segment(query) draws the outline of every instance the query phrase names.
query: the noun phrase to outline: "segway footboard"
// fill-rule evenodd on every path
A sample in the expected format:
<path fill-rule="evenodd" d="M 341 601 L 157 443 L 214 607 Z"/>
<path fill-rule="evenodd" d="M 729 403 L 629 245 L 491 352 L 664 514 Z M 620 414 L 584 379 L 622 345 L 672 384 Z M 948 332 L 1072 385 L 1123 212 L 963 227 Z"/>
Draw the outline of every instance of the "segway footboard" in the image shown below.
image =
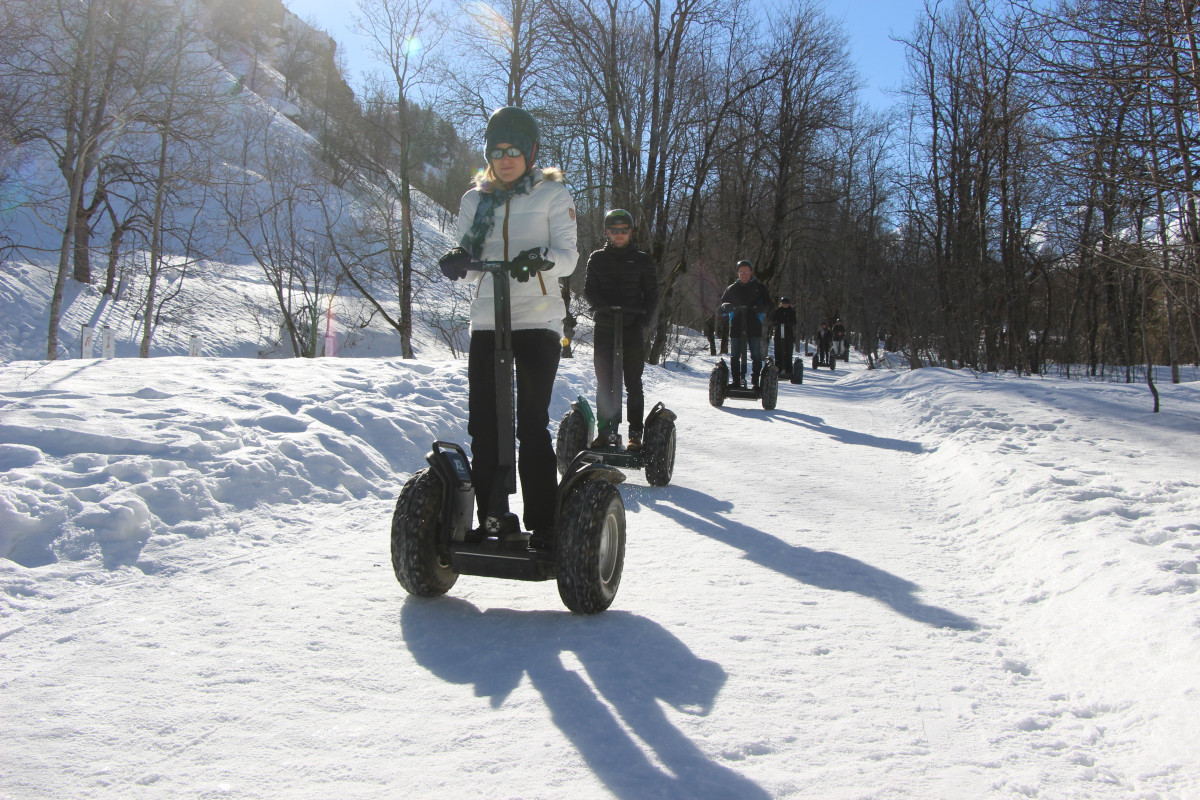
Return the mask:
<path fill-rule="evenodd" d="M 456 545 L 452 550 L 452 567 L 459 574 L 527 581 L 544 581 L 556 578 L 555 562 L 546 553 L 492 539 L 486 539 L 480 543 Z"/>

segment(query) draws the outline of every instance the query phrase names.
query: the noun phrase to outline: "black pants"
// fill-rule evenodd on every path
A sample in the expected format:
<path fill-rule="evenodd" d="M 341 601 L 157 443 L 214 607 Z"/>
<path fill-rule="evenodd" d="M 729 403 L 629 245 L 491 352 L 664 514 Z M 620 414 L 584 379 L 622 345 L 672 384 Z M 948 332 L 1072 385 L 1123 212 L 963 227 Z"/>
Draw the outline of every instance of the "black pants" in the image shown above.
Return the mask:
<path fill-rule="evenodd" d="M 548 330 L 517 330 L 512 335 L 516 376 L 516 434 L 519 442 L 518 469 L 524 506 L 523 522 L 529 531 L 553 526 L 557 489 L 557 463 L 548 426 L 549 408 L 561 352 L 560 338 L 556 332 Z M 508 511 L 507 495 L 501 491 L 502 499 L 492 500 L 492 487 L 505 476 L 497 474 L 499 457 L 494 358 L 495 334 L 491 331 L 476 331 L 471 335 L 468 366 L 469 388 L 469 433 L 472 438 L 472 474 L 480 523 L 489 515 L 498 515 Z"/>
<path fill-rule="evenodd" d="M 744 382 L 746 377 L 746 366 L 742 346 L 741 336 L 736 335 L 732 337 L 730 357 L 733 380 Z M 753 369 L 752 376 L 756 380 L 761 370 L 762 363 L 762 340 L 760 336 L 748 336 L 748 345 Z"/>
<path fill-rule="evenodd" d="M 615 433 L 622 421 L 622 397 L 613 395 L 614 375 L 613 328 L 598 326 L 595 333 L 594 363 L 597 377 L 597 417 L 599 433 Z M 624 326 L 622 336 L 623 353 L 622 364 L 623 381 L 627 398 L 630 430 L 641 432 L 643 426 L 644 408 L 644 395 L 642 377 L 644 366 L 644 341 L 640 326 Z"/>
<path fill-rule="evenodd" d="M 792 355 L 794 347 L 793 337 L 778 335 L 774 338 L 775 346 L 775 357 L 776 367 L 785 372 L 790 372 L 792 367 Z"/>

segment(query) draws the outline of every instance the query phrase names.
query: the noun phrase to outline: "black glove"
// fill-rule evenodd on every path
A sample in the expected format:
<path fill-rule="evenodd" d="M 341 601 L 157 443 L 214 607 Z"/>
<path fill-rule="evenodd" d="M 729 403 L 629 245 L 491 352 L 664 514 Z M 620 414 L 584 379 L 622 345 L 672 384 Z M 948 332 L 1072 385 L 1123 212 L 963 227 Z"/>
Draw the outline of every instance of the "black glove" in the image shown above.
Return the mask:
<path fill-rule="evenodd" d="M 546 248 L 531 248 L 521 252 L 509 262 L 509 274 L 519 282 L 527 282 L 531 274 L 554 267 L 554 263 L 545 257 L 548 252 Z"/>
<path fill-rule="evenodd" d="M 442 256 L 438 263 L 442 273 L 452 281 L 465 277 L 468 271 L 477 261 L 463 247 L 455 247 Z"/>

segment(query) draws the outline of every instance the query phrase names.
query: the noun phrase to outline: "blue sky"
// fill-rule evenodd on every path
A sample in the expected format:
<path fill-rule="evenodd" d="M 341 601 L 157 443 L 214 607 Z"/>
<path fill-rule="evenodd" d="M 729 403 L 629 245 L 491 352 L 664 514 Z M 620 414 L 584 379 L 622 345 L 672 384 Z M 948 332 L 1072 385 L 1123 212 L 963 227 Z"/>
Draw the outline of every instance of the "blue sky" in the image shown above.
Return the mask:
<path fill-rule="evenodd" d="M 915 17 L 924 5 L 923 0 L 825 0 L 825 8 L 830 17 L 843 22 L 850 37 L 851 56 L 868 84 L 863 93 L 863 99 L 875 108 L 883 109 L 893 105 L 894 99 L 885 91 L 898 88 L 903 78 L 905 67 L 903 46 L 891 40 L 890 36 L 905 36 L 911 31 Z M 358 83 L 358 73 L 369 65 L 356 51 L 356 36 L 349 31 L 352 3 L 345 0 L 284 0 L 286 6 L 301 17 L 313 19 L 336 39 L 346 55 L 353 85 Z M 784 0 L 762 0 L 766 2 L 780 2 Z"/>

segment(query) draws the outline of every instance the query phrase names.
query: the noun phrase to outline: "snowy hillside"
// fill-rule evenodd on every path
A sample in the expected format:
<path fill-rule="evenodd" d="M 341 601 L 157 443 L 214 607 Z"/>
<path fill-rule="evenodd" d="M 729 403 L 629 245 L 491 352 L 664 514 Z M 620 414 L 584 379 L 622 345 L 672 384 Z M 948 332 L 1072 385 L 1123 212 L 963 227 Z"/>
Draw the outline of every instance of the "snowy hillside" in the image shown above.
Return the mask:
<path fill-rule="evenodd" d="M 1200 576 L 1200 496 L 1194 440 L 1200 421 L 1200 386 L 1164 386 L 1164 413 L 1152 415 L 1144 387 L 987 377 L 937 370 L 808 372 L 804 385 L 783 384 L 776 411 L 732 399 L 722 410 L 707 405 L 707 360 L 686 369 L 648 368 L 648 398 L 665 400 L 679 415 L 679 452 L 672 484 L 656 489 L 635 473 L 621 487 L 630 531 L 624 579 L 612 609 L 592 618 L 566 613 L 552 585 L 461 577 L 447 598 L 407 598 L 391 572 L 387 529 L 396 493 L 435 436 L 465 442 L 465 362 L 440 360 L 162 358 L 8 363 L 0 367 L 0 646 L 5 743 L 0 798 L 314 797 L 661 798 L 1195 798 L 1200 796 Z M 562 364 L 552 414 L 594 387 L 587 351 Z"/>
<path fill-rule="evenodd" d="M 270 62 L 269 47 L 254 57 L 247 45 L 201 40 L 187 53 L 199 80 L 211 83 L 211 113 L 225 121 L 200 142 L 190 141 L 167 149 L 171 156 L 204 177 L 174 188 L 173 226 L 163 240 L 165 252 L 156 286 L 156 327 L 148 349 L 151 356 L 187 355 L 195 344 L 205 356 L 290 357 L 293 349 L 281 330 L 284 303 L 298 317 L 309 303 L 319 315 L 317 338 L 334 333 L 340 355 L 381 357 L 402 354 L 399 334 L 351 287 L 330 249 L 329 240 L 363 241 L 380 215 L 399 214 L 389 193 L 342 163 L 336 180 L 315 134 L 296 123 L 306 98 L 286 92 L 287 79 Z M 0 243 L 14 245 L 0 253 L 0 361 L 46 358 L 48 317 L 65 222 L 66 189 L 54 152 L 37 140 L 20 148 L 13 172 L 0 170 Z M 129 188 L 120 183 L 107 194 L 114 211 L 94 217 L 91 239 L 91 285 L 67 280 L 58 337 L 58 358 L 100 355 L 99 333 L 109 327 L 118 357 L 137 356 L 142 339 L 148 284 L 149 247 L 143 223 L 132 224 L 121 245 L 113 294 L 103 294 L 113 221 L 134 213 Z M 450 247 L 445 214 L 427 197 L 414 189 L 413 297 L 426 310 L 461 305 L 463 290 L 437 281 L 436 257 Z M 388 314 L 398 316 L 398 291 L 380 278 L 376 264 L 356 264 L 373 278 L 358 277 L 372 287 Z M 415 352 L 450 351 L 445 342 L 418 318 L 413 343 Z M 129 157 L 143 157 L 153 138 L 128 135 L 118 141 Z M 320 51 L 333 45 L 326 34 L 306 29 Z M 96 331 L 96 347 L 84 353 L 83 325 Z M 281 8 L 286 28 L 308 27 Z M 273 219 L 282 196 L 291 210 L 285 218 Z"/>

